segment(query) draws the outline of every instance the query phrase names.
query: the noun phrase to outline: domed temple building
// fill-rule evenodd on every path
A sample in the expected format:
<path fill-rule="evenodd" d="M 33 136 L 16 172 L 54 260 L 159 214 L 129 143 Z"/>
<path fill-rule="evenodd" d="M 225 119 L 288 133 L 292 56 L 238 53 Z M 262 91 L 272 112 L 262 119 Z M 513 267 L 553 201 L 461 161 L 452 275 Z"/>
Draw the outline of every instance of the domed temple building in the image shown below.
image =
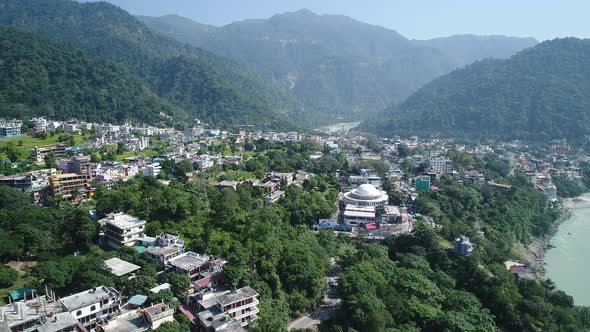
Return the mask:
<path fill-rule="evenodd" d="M 363 184 L 356 188 L 343 194 L 341 198 L 341 203 L 365 207 L 375 207 L 376 212 L 383 212 L 385 207 L 388 203 L 388 195 L 383 191 L 379 190 L 374 186 L 370 184 Z"/>

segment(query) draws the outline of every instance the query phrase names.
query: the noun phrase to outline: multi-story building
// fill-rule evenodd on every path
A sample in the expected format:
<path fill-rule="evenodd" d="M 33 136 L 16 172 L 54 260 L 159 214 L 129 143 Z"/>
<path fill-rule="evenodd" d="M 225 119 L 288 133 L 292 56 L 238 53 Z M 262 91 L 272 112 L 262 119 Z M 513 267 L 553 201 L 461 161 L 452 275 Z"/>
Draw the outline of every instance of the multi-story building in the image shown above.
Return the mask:
<path fill-rule="evenodd" d="M 347 204 L 345 209 L 342 213 L 343 222 L 347 225 L 352 226 L 363 226 L 367 224 L 376 222 L 376 210 L 374 206 L 362 206 Z"/>
<path fill-rule="evenodd" d="M 74 192 L 88 187 L 90 179 L 88 175 L 85 174 L 67 173 L 65 174 L 55 174 L 50 176 L 50 182 L 49 180 L 51 194 L 55 196 L 59 195 L 66 199 L 77 195 Z"/>
<path fill-rule="evenodd" d="M 452 173 L 454 168 L 453 167 L 453 161 L 447 158 L 437 157 L 438 158 L 433 158 L 429 160 L 430 169 L 435 172 L 439 175 Z"/>
<path fill-rule="evenodd" d="M 372 206 L 376 208 L 377 213 L 382 213 L 386 204 L 387 206 L 389 197 L 384 191 L 379 190 L 374 186 L 370 184 L 362 184 L 357 188 L 345 193 L 341 197 L 341 204 L 342 210 L 348 204 L 360 206 Z"/>
<path fill-rule="evenodd" d="M 64 312 L 60 303 L 52 296 L 40 296 L 32 292 L 29 299 L 10 303 L 0 307 L 0 331 L 7 332 L 15 331 L 24 332 L 47 331 L 87 331 L 69 312 Z"/>
<path fill-rule="evenodd" d="M 120 301 L 119 292 L 112 288 L 104 286 L 98 287 L 65 297 L 59 300 L 63 310 L 69 313 L 89 331 L 95 327 L 97 319 L 105 318 L 110 315 L 115 315 L 119 313 L 120 309 Z"/>
<path fill-rule="evenodd" d="M 168 322 L 173 322 L 174 320 L 173 316 L 174 310 L 170 308 L 167 304 L 163 303 L 159 303 L 146 308 L 143 311 L 145 320 L 151 329 L 154 330 L 158 328 L 162 324 Z"/>
<path fill-rule="evenodd" d="M 259 302 L 258 298 L 259 294 L 249 286 L 247 286 L 236 290 L 219 293 L 211 297 L 198 302 L 198 318 L 201 328 L 205 331 L 228 331 L 230 326 L 238 326 L 245 327 L 258 318 L 259 309 L 258 306 Z"/>
<path fill-rule="evenodd" d="M 157 237 L 152 246 L 148 247 L 145 251 L 146 253 L 158 261 L 160 265 L 164 266 L 166 262 L 184 253 L 185 246 L 184 241 L 180 239 L 178 235 L 171 234 L 167 234 L 163 233 Z"/>
<path fill-rule="evenodd" d="M 161 165 L 158 163 L 150 163 L 152 164 L 148 164 L 143 167 L 143 173 L 144 177 L 158 177 L 158 176 L 162 170 Z"/>
<path fill-rule="evenodd" d="M 171 272 L 188 275 L 193 280 L 197 279 L 201 276 L 201 272 L 206 271 L 209 267 L 209 262 L 216 258 L 209 255 L 203 255 L 190 251 L 182 254 L 167 261 L 166 266 L 166 271 Z"/>
<path fill-rule="evenodd" d="M 22 135 L 21 131 L 22 125 L 23 127 L 23 122 L 20 120 L 12 119 L 14 120 L 6 121 L 0 121 L 0 139 L 10 138 L 20 136 Z"/>
<path fill-rule="evenodd" d="M 385 207 L 385 210 L 381 217 L 381 219 L 382 223 L 393 224 L 397 224 L 402 222 L 402 216 L 399 207 L 389 205 Z"/>
<path fill-rule="evenodd" d="M 64 145 L 58 144 L 58 145 L 47 147 L 41 148 L 35 147 L 36 162 L 39 163 L 43 163 L 46 156 L 50 154 L 54 155 L 56 159 L 61 159 L 65 157 L 66 155 L 66 146 Z"/>
<path fill-rule="evenodd" d="M 78 127 L 78 123 L 69 122 L 63 124 L 63 128 L 65 133 L 75 134 L 79 134 L 81 133 L 81 129 Z"/>
<path fill-rule="evenodd" d="M 290 185 L 293 181 L 294 177 L 294 175 L 295 174 L 291 173 L 271 172 L 267 174 L 267 178 L 271 180 L 271 181 L 280 182 L 282 186 L 286 186 Z"/>
<path fill-rule="evenodd" d="M 145 229 L 146 221 L 138 219 L 129 215 L 122 213 L 118 213 L 114 214 L 109 214 L 106 218 L 99 220 L 99 224 L 104 225 L 104 235 L 107 244 L 115 248 L 119 248 L 125 246 L 135 246 L 145 235 Z"/>
<path fill-rule="evenodd" d="M 267 204 L 271 204 L 275 203 L 279 201 L 281 197 L 283 197 L 285 193 L 284 191 L 279 190 L 277 191 L 271 192 L 271 193 L 264 197 L 265 203 Z"/>
<path fill-rule="evenodd" d="M 33 124 L 33 130 L 36 132 L 47 132 L 48 122 L 45 118 L 41 117 L 38 117 L 40 118 L 32 118 L 31 120 Z"/>
<path fill-rule="evenodd" d="M 12 188 L 23 193 L 28 193 L 32 191 L 33 187 L 34 177 L 28 173 L 23 175 L 16 175 L 4 176 L 0 177 L 0 185 L 4 185 Z"/>

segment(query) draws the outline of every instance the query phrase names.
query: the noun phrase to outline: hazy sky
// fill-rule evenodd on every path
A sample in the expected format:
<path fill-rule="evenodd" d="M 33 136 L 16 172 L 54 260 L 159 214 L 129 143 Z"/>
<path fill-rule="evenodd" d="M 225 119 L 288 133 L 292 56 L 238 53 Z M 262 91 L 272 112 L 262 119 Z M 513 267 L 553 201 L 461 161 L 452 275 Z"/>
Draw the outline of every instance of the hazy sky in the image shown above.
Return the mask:
<path fill-rule="evenodd" d="M 107 0 L 134 14 L 157 16 L 168 14 L 178 14 L 200 22 L 219 26 L 239 20 L 250 18 L 266 18 L 278 13 L 306 8 L 321 14 L 343 14 L 368 23 L 379 25 L 395 30 L 409 38 L 421 39 L 465 33 L 470 33 L 483 35 L 498 34 L 527 37 L 531 36 L 541 40 L 569 36 L 585 38 L 590 37 L 590 0 L 398 0 Z"/>

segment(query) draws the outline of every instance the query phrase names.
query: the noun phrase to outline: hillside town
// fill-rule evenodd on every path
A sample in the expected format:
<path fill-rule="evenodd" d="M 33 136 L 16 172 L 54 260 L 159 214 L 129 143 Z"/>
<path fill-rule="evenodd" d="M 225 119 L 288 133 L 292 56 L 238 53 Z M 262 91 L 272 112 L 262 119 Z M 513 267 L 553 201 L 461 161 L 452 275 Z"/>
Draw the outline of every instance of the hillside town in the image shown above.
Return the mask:
<path fill-rule="evenodd" d="M 218 189 L 234 191 L 243 186 L 262 191 L 265 205 L 280 204 L 291 186 L 313 190 L 310 185 L 317 169 L 336 180 L 339 191 L 330 214 L 316 220 L 308 226 L 313 232 L 329 231 L 340 237 L 358 238 L 367 243 L 411 233 L 418 219 L 437 227 L 432 216 L 418 214 L 413 203 L 421 194 L 439 191 L 438 182 L 453 178 L 458 184 L 510 190 L 512 185 L 501 180 L 516 172 L 524 173 L 537 192 L 542 192 L 548 204 L 557 202 L 557 187 L 553 178 L 582 184 L 581 164 L 589 161 L 589 156 L 569 153 L 572 149 L 564 140 L 553 143 L 549 151 L 539 151 L 523 142 L 467 144 L 448 139 L 381 139 L 351 130 L 342 130 L 335 133 L 259 132 L 242 129 L 227 131 L 199 125 L 182 130 L 144 126 L 87 123 L 75 120 L 65 122 L 35 117 L 26 124 L 18 120 L 3 121 L 0 126 L 3 142 L 36 137 L 39 143 L 53 135 L 71 135 L 63 143 L 32 148 L 18 153 L 31 156 L 23 160 L 1 160 L 6 173 L 25 168 L 30 170 L 0 175 L 0 185 L 8 186 L 29 196 L 32 203 L 43 206 L 65 203 L 81 209 L 87 208 L 100 229 L 97 245 L 114 251 L 130 247 L 138 254 L 149 256 L 157 266 L 158 274 L 183 275 L 187 281 L 181 290 L 175 284 L 176 306 L 149 301 L 148 294 L 134 294 L 103 285 L 77 293 L 58 297 L 48 288 L 42 295 L 32 287 L 11 290 L 6 306 L 1 307 L 0 331 L 147 331 L 173 320 L 175 310 L 203 331 L 241 331 L 259 317 L 259 293 L 249 285 L 239 288 L 226 282 L 223 271 L 228 259 L 201 251 L 194 251 L 180 235 L 166 232 L 155 234 L 148 230 L 147 221 L 122 211 L 101 215 L 92 207 L 97 191 L 109 190 L 136 177 L 150 178 L 165 185 L 178 180 L 199 182 Z M 259 153 L 260 146 L 268 143 L 288 146 L 308 144 L 312 147 L 301 169 L 289 171 L 264 167 L 258 170 L 243 167 Z M 143 267 L 115 256 L 102 262 L 102 267 L 118 278 L 133 279 Z M 462 235 L 455 240 L 452 250 L 459 256 L 470 256 L 477 248 L 469 237 Z M 506 267 L 516 274 L 532 276 L 528 266 L 517 262 Z M 152 296 L 172 288 L 170 282 L 149 285 Z M 346 163 L 335 167 L 326 166 L 328 158 L 342 158 Z M 478 236 L 486 237 L 483 229 Z"/>

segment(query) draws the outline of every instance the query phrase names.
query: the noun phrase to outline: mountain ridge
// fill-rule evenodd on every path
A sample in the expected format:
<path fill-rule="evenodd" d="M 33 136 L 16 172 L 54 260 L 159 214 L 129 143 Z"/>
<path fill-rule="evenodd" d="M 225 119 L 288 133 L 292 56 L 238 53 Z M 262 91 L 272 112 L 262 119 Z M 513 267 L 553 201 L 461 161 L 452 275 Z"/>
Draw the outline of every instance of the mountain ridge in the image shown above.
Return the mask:
<path fill-rule="evenodd" d="M 0 24 L 22 26 L 81 50 L 91 56 L 107 59 L 125 67 L 148 84 L 159 96 L 184 109 L 193 117 L 221 125 L 255 124 L 261 128 L 286 129 L 294 127 L 287 113 L 296 114 L 300 107 L 294 99 L 275 85 L 260 78 L 257 74 L 234 61 L 225 59 L 210 52 L 187 45 L 154 32 L 138 20 L 118 7 L 105 2 L 80 3 L 69 0 L 3 0 L 0 4 Z"/>
<path fill-rule="evenodd" d="M 485 56 L 477 54 L 466 59 L 454 58 L 443 51 L 442 47 L 431 47 L 406 38 L 394 30 L 361 22 L 342 15 L 317 14 L 305 9 L 300 11 L 277 14 L 267 19 L 254 19 L 235 22 L 219 27 L 213 27 L 205 32 L 199 29 L 180 31 L 176 21 L 190 22 L 192 20 L 177 15 L 171 22 L 169 16 L 157 18 L 140 17 L 149 27 L 161 33 L 244 64 L 256 71 L 262 76 L 279 84 L 302 102 L 308 112 L 325 114 L 334 121 L 338 119 L 357 120 L 362 119 L 406 98 L 422 86 L 437 77 L 469 63 L 472 58 L 478 59 L 495 55 L 488 46 Z M 518 46 L 509 46 L 515 51 L 529 46 L 536 41 L 515 39 L 524 43 Z M 197 28 L 200 23 L 193 22 Z"/>
<path fill-rule="evenodd" d="M 52 42 L 25 29 L 0 26 L 0 115 L 5 117 L 42 116 L 65 120 L 72 118 L 101 122 L 120 122 L 135 120 L 153 124 L 162 121 L 169 121 L 159 113 L 181 119 L 187 117 L 182 111 L 159 97 L 140 80 L 130 75 L 125 68 L 104 60 L 90 58 L 80 51 L 61 44 Z"/>
<path fill-rule="evenodd" d="M 580 141 L 590 132 L 590 39 L 562 38 L 544 42 L 520 52 L 508 59 L 500 60 L 483 60 L 436 79 L 422 88 L 399 105 L 387 109 L 374 118 L 362 124 L 360 128 L 382 135 L 416 133 L 489 138 L 512 139 L 516 138 L 543 141 L 565 138 Z"/>

